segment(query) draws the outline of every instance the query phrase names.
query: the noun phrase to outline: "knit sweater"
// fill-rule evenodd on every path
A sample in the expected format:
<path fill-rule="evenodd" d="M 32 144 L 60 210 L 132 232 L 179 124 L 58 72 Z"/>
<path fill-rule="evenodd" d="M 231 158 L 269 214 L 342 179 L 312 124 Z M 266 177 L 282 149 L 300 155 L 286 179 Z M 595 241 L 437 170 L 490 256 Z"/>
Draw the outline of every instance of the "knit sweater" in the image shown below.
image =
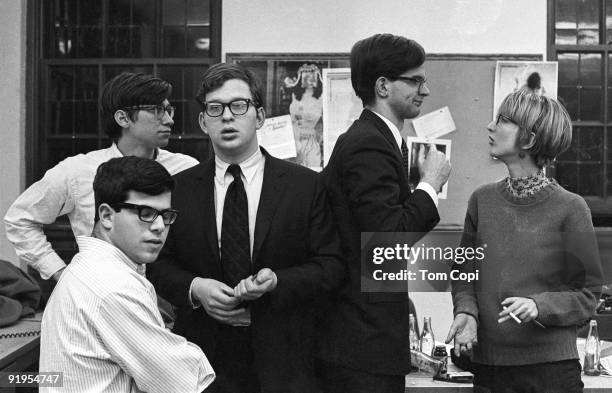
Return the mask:
<path fill-rule="evenodd" d="M 478 363 L 490 365 L 524 365 L 578 358 L 576 343 L 576 326 L 593 315 L 603 279 L 598 250 L 589 208 L 581 197 L 564 189 L 556 182 L 550 183 L 533 195 L 521 198 L 511 195 L 504 180 L 478 188 L 470 197 L 461 246 L 484 247 L 484 260 L 456 265 L 454 269 L 468 272 L 479 271 L 479 280 L 472 283 L 453 281 L 454 314 L 465 313 L 475 316 L 478 321 L 478 341 L 473 360 Z M 538 321 L 545 325 L 544 329 L 531 322 L 519 324 L 511 319 L 500 324 L 497 320 L 502 309 L 501 302 L 510 295 L 534 299 L 538 309 Z"/>

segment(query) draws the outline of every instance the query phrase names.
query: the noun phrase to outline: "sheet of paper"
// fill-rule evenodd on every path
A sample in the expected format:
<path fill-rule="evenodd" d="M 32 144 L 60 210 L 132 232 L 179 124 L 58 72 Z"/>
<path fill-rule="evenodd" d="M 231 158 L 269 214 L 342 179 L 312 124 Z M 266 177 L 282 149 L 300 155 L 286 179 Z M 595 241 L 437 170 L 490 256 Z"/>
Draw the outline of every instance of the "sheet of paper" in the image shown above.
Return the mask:
<path fill-rule="evenodd" d="M 335 144 L 339 136 L 347 130 L 355 120 L 359 117 L 363 107 L 361 100 L 355 95 L 352 85 L 350 75 L 350 68 L 337 68 L 332 69 L 323 69 L 323 143 L 324 165 L 327 165 Z"/>
<path fill-rule="evenodd" d="M 263 126 L 257 131 L 257 134 L 259 145 L 263 147 L 273 156 L 277 158 L 284 159 L 296 157 L 297 154 L 295 140 L 290 114 L 266 119 Z"/>
<path fill-rule="evenodd" d="M 456 130 L 456 127 L 448 107 L 444 107 L 434 111 L 412 120 L 415 131 L 418 137 L 425 138 L 431 138 L 429 139 L 437 138 Z"/>

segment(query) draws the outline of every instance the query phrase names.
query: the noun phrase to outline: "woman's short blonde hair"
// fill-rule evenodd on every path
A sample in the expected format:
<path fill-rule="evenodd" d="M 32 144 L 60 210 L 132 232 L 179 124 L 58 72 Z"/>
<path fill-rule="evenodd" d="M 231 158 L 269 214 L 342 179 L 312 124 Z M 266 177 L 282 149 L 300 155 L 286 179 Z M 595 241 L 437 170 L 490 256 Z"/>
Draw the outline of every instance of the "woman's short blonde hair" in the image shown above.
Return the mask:
<path fill-rule="evenodd" d="M 520 127 L 517 144 L 533 157 L 537 165 L 541 167 L 548 164 L 570 147 L 572 138 L 572 126 L 571 119 L 563 105 L 553 98 L 542 96 L 522 89 L 508 95 L 499 107 L 498 114 L 511 120 Z M 532 132 L 534 136 L 533 143 L 530 144 Z"/>

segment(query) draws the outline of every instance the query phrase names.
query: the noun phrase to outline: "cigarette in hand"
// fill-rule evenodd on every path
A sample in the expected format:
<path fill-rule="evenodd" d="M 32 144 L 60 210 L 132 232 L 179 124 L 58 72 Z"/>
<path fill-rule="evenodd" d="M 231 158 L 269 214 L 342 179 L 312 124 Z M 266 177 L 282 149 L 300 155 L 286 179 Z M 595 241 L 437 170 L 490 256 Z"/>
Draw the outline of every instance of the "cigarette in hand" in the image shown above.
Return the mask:
<path fill-rule="evenodd" d="M 523 321 L 519 319 L 513 312 L 509 312 L 509 315 L 519 324 L 523 323 L 521 322 Z M 505 306 L 503 306 L 503 309 L 505 310 L 508 308 Z"/>

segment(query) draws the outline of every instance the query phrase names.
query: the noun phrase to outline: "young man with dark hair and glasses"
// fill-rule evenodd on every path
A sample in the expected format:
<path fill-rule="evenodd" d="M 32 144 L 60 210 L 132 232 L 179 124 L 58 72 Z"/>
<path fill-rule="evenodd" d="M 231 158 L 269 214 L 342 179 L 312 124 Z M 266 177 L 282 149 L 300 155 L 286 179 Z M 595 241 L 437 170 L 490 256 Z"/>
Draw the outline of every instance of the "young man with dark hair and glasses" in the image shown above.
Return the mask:
<path fill-rule="evenodd" d="M 103 88 L 99 104 L 102 128 L 113 142 L 110 147 L 67 158 L 46 172 L 44 177 L 24 191 L 8 210 L 4 219 L 8 239 L 14 246 L 18 256 L 39 272 L 43 279 L 58 279 L 66 265 L 53 249 L 43 233 L 42 225 L 53 223 L 59 215 L 68 215 L 74 236 L 90 235 L 93 228 L 94 218 L 94 203 L 92 183 L 97 167 L 113 157 L 134 156 L 154 159 L 165 167 L 172 175 L 198 164 L 198 160 L 186 155 L 173 153 L 160 149 L 168 144 L 173 123 L 174 108 L 167 101 L 173 87 L 167 82 L 151 75 L 124 72 L 110 80 Z"/>
<path fill-rule="evenodd" d="M 172 227 L 159 259 L 148 271 L 148 275 L 160 294 L 178 307 L 174 331 L 201 346 L 215 369 L 217 378 L 208 391 L 219 393 L 257 393 L 261 392 L 312 393 L 317 391 L 314 370 L 314 350 L 316 302 L 341 283 L 345 276 L 338 239 L 326 202 L 326 196 L 316 173 L 306 168 L 274 158 L 258 145 L 256 130 L 262 126 L 265 118 L 260 86 L 253 73 L 236 64 L 213 65 L 204 74 L 197 97 L 202 109 L 199 118 L 200 126 L 210 137 L 216 157 L 175 176 L 177 185 L 173 195 L 173 206 L 182 212 Z"/>
<path fill-rule="evenodd" d="M 177 219 L 178 211 L 171 208 L 171 192 L 174 187 L 174 181 L 166 169 L 154 160 L 132 156 L 111 159 L 100 166 L 93 182 L 96 217 L 92 236 L 77 236 L 79 251 L 65 270 L 55 288 L 44 312 L 41 329 L 40 372 L 63 372 L 62 391 L 79 393 L 93 391 L 134 392 L 201 392 L 214 380 L 214 371 L 200 348 L 166 329 L 156 303 L 156 292 L 144 274 L 145 266 L 155 261 L 166 239 L 169 227 Z M 55 390 L 41 387 L 40 392 Z"/>
<path fill-rule="evenodd" d="M 421 235 L 431 230 L 439 222 L 437 193 L 449 177 L 450 164 L 443 153 L 436 150 L 433 144 L 417 154 L 421 180 L 413 192 L 408 181 L 408 149 L 401 133 L 405 119 L 412 119 L 419 115 L 421 105 L 430 92 L 426 84 L 425 51 L 418 43 L 407 38 L 390 34 L 378 34 L 354 43 L 350 56 L 351 78 L 353 88 L 362 101 L 364 108 L 360 116 L 337 141 L 323 175 L 335 220 L 338 225 L 350 276 L 323 316 L 322 327 L 326 334 L 321 335 L 319 350 L 321 390 L 325 393 L 399 393 L 405 390 L 405 376 L 410 370 L 409 316 L 414 310 L 406 292 L 386 293 L 362 293 L 361 232 L 386 233 L 389 237 L 394 233 L 414 233 L 401 236 L 401 242 L 414 242 Z"/>

